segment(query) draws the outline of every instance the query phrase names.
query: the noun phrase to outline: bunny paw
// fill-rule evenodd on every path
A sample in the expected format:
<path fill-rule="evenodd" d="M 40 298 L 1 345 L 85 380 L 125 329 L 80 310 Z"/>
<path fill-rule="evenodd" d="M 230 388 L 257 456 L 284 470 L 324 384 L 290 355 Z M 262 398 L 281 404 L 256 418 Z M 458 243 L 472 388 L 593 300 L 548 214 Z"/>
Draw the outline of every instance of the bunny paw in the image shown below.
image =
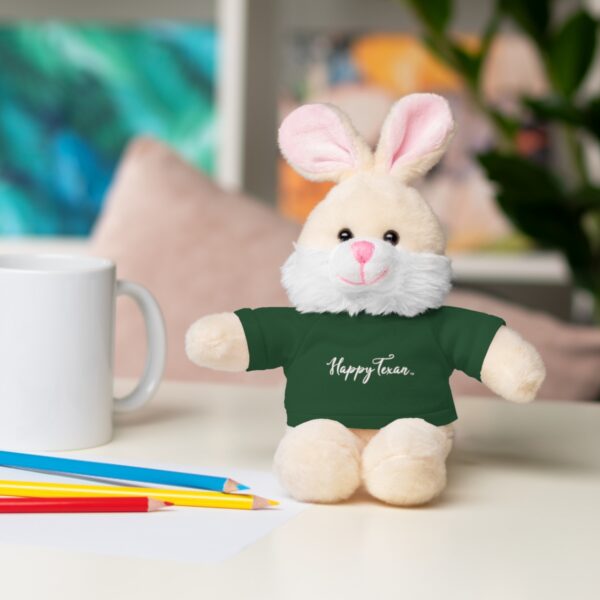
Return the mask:
<path fill-rule="evenodd" d="M 411 419 L 395 420 L 379 431 L 366 446 L 363 455 L 363 477 L 366 489 L 373 496 L 387 503 L 400 506 L 412 506 L 425 504 L 440 494 L 446 485 L 446 473 L 445 460 L 450 447 L 448 436 L 439 428 L 421 419 Z"/>
<path fill-rule="evenodd" d="M 247 369 L 249 362 L 248 348 L 243 328 L 239 319 L 234 313 L 221 313 L 204 317 L 195 322 L 188 330 L 186 336 L 186 352 L 189 359 L 199 366 L 228 371 L 242 371 Z"/>
<path fill-rule="evenodd" d="M 275 455 L 274 463 L 275 471 L 282 485 L 291 496 L 300 501 L 324 503 L 334 503 L 347 499 L 354 493 L 361 483 L 360 465 L 360 455 L 361 445 L 359 439 L 350 431 L 338 422 L 326 419 L 315 419 L 289 429 L 280 443 Z"/>

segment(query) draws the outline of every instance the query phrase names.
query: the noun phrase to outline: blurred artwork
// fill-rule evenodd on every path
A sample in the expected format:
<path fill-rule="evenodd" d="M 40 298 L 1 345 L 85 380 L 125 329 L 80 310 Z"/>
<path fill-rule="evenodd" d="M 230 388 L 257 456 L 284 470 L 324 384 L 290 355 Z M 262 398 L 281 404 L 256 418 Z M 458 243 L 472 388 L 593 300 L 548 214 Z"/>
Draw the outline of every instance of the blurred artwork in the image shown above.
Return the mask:
<path fill-rule="evenodd" d="M 443 94 L 450 102 L 458 124 L 457 133 L 445 159 L 418 185 L 447 230 L 449 250 L 456 252 L 487 248 L 514 248 L 523 245 L 523 238 L 516 233 L 495 203 L 494 192 L 473 156 L 493 144 L 493 132 L 469 101 L 458 76 L 437 60 L 415 35 L 400 34 L 367 34 L 350 36 L 297 36 L 291 41 L 286 60 L 284 91 L 281 102 L 281 118 L 298 105 L 307 102 L 329 102 L 339 106 L 348 113 L 359 131 L 371 145 L 375 145 L 383 120 L 394 101 L 403 95 L 415 92 L 433 92 Z M 546 83 L 535 52 L 526 39 L 517 35 L 507 34 L 497 38 L 485 68 L 483 83 L 486 97 L 509 112 L 516 104 L 514 100 L 522 94 L 536 96 L 546 92 Z M 283 213 L 301 222 L 329 188 L 328 184 L 308 182 L 300 177 L 282 160 L 280 164 L 280 206 Z M 547 141 L 544 131 L 524 120 L 519 139 L 524 151 L 544 160 Z M 459 39 L 466 51 L 476 48 L 479 41 L 475 36 L 463 36 Z"/>
<path fill-rule="evenodd" d="M 144 134 L 164 140 L 205 172 L 212 173 L 215 156 L 215 72 L 216 36 L 213 26 L 165 21 L 119 25 L 98 23 L 30 22 L 4 23 L 0 26 L 0 209 L 0 235 L 85 235 L 89 233 L 100 211 L 105 193 L 124 147 L 133 136 Z"/>

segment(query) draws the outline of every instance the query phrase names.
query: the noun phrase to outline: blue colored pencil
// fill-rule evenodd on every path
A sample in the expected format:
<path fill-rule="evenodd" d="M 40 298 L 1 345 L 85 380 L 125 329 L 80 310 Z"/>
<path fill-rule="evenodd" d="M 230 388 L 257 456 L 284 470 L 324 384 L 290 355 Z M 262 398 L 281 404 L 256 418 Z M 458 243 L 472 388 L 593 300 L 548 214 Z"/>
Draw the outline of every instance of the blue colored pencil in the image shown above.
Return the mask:
<path fill-rule="evenodd" d="M 0 465 L 10 467 L 102 478 L 168 485 L 202 489 L 229 493 L 248 489 L 248 487 L 228 478 L 165 470 L 107 463 L 78 460 L 5 451 L 0 451 Z"/>

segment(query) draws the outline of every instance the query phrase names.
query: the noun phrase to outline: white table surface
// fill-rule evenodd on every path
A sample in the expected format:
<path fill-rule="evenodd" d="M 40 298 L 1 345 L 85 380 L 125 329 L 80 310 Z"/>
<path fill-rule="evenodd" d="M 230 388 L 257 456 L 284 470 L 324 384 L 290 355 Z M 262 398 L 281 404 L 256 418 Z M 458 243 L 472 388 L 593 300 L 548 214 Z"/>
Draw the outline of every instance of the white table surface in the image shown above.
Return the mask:
<path fill-rule="evenodd" d="M 457 443 L 449 464 L 449 485 L 443 497 L 429 507 L 414 509 L 390 508 L 363 496 L 339 506 L 313 506 L 231 560 L 209 566 L 93 556 L 40 548 L 0 545 L 0 597 L 15 600 L 40 598 L 61 600 L 130 599 L 196 599 L 208 595 L 222 598 L 307 599 L 475 599 L 479 600 L 596 599 L 600 597 L 600 406 L 545 401 L 522 407 L 494 400 L 464 399 L 458 401 Z M 119 417 L 114 441 L 103 448 L 77 452 L 72 455 L 206 465 L 269 468 L 272 455 L 284 426 L 281 389 L 166 383 L 150 406 L 138 413 Z"/>

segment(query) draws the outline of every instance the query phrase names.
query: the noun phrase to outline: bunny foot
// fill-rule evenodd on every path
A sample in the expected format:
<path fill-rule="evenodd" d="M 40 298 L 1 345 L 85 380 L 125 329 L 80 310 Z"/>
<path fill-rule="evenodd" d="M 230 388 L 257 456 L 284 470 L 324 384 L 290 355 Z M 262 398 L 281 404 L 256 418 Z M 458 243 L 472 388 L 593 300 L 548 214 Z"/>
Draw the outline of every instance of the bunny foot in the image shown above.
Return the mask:
<path fill-rule="evenodd" d="M 282 485 L 291 497 L 301 501 L 323 503 L 335 503 L 351 497 L 361 483 L 360 462 L 361 442 L 350 430 L 338 422 L 326 419 L 315 419 L 289 429 L 281 441 L 275 455 L 274 462 L 275 471 Z"/>
<path fill-rule="evenodd" d="M 451 446 L 451 441 L 444 431 L 421 419 L 409 418 L 394 421 L 379 431 L 365 447 L 362 458 L 364 483 L 367 490 L 371 495 L 387 503 L 400 506 L 413 506 L 427 503 L 441 493 L 446 483 L 446 473 L 445 460 Z"/>

